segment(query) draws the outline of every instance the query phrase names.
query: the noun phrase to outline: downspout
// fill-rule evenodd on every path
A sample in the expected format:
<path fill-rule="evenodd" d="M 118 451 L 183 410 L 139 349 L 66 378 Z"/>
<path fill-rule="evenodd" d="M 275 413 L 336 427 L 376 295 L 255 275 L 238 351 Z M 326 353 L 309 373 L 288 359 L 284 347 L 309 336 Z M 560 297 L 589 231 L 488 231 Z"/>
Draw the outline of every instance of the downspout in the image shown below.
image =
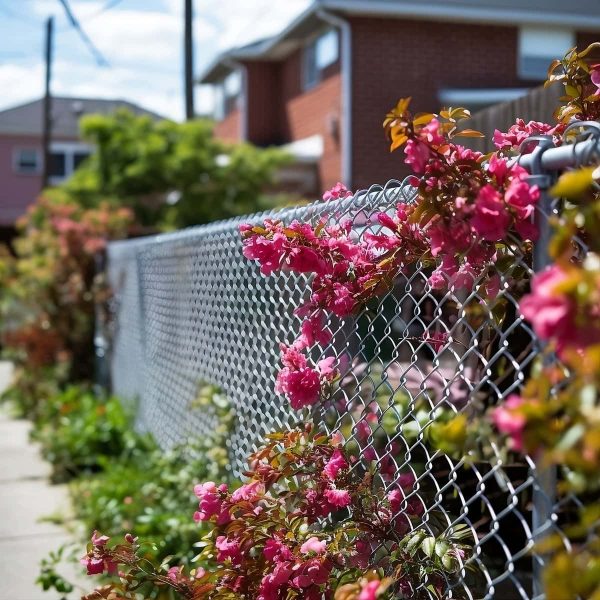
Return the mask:
<path fill-rule="evenodd" d="M 234 70 L 239 70 L 241 73 L 242 82 L 241 83 L 241 100 L 239 108 L 240 112 L 240 128 L 239 130 L 240 140 L 245 142 L 248 141 L 248 119 L 247 100 L 248 96 L 247 93 L 248 89 L 247 80 L 247 69 L 245 65 L 229 57 L 224 63 L 225 64 Z"/>
<path fill-rule="evenodd" d="M 342 90 L 342 97 L 341 101 L 343 130 L 342 137 L 342 169 L 341 180 L 350 190 L 353 186 L 352 175 L 353 160 L 352 151 L 352 101 L 353 97 L 352 88 L 352 33 L 350 23 L 344 19 L 328 12 L 323 9 L 318 9 L 316 14 L 320 19 L 339 29 L 342 34 L 341 44 Z"/>

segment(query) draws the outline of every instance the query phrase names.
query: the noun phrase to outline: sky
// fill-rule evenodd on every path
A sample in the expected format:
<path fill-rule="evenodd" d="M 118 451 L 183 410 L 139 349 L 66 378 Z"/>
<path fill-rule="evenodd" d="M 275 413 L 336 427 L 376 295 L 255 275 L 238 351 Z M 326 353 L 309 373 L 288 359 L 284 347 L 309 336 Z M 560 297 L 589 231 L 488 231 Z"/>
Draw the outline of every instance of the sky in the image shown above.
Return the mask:
<path fill-rule="evenodd" d="M 183 88 L 183 0 L 69 0 L 69 4 L 85 31 L 110 65 L 101 67 L 69 23 L 59 0 L 0 0 L 0 110 L 41 97 L 44 86 L 44 63 L 43 59 L 45 20 L 52 14 L 55 18 L 55 27 L 52 93 L 56 95 L 127 99 L 169 118 L 182 119 L 184 111 Z M 276 33 L 310 4 L 310 0 L 194 0 L 195 73 L 199 74 L 220 52 Z M 196 87 L 196 111 L 209 112 L 213 103 L 211 90 Z"/>

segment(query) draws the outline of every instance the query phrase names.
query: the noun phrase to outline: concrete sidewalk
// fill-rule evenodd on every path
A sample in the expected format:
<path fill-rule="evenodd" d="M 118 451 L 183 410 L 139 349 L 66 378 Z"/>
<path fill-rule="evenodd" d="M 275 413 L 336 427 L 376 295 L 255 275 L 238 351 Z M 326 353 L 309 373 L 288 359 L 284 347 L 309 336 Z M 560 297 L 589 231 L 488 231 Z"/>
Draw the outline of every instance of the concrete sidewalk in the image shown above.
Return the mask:
<path fill-rule="evenodd" d="M 59 512 L 66 512 L 69 505 L 66 486 L 51 485 L 48 481 L 49 465 L 42 460 L 37 449 L 29 440 L 30 423 L 26 421 L 13 419 L 0 412 L 0 600 L 55 600 L 65 597 L 53 592 L 45 592 L 34 583 L 39 571 L 40 560 L 64 543 L 70 541 L 70 536 L 62 527 L 48 522 L 40 522 L 40 518 Z M 10 363 L 0 362 L 0 393 L 9 384 L 12 371 Z M 81 594 L 72 593 L 69 598 L 79 598 Z M 64 574 L 68 577 L 67 571 L 74 571 L 67 567 Z"/>

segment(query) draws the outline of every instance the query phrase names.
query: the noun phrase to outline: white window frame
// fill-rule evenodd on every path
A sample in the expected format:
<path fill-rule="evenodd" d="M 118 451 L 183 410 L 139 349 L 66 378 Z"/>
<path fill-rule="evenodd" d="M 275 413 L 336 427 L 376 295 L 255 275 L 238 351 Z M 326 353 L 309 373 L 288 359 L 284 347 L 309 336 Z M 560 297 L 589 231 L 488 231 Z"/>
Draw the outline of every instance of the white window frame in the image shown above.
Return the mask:
<path fill-rule="evenodd" d="M 43 161 L 42 152 L 40 148 L 21 146 L 13 149 L 13 172 L 18 175 L 27 176 L 39 176 L 42 172 Z M 23 171 L 19 169 L 20 161 L 20 154 L 24 151 L 31 151 L 35 152 L 36 160 L 36 166 L 34 170 L 30 171 Z"/>
<path fill-rule="evenodd" d="M 52 142 L 49 149 L 51 153 L 64 153 L 65 157 L 65 176 L 53 176 L 49 177 L 49 184 L 54 185 L 60 184 L 70 177 L 75 170 L 74 165 L 74 156 L 76 153 L 85 152 L 91 154 L 94 148 L 90 145 L 82 142 Z"/>
<path fill-rule="evenodd" d="M 565 53 L 576 45 L 576 37 L 575 30 L 568 28 L 536 26 L 524 26 L 519 28 L 518 39 L 517 73 L 520 78 L 525 80 L 542 81 L 546 79 L 548 67 L 553 60 L 562 57 Z M 533 66 L 527 63 L 533 61 Z M 539 63 L 539 67 L 534 63 Z"/>
<path fill-rule="evenodd" d="M 340 60 L 340 38 L 338 28 L 328 28 L 319 32 L 307 40 L 302 50 L 302 87 L 303 91 L 308 91 L 318 85 L 322 80 L 323 71 Z M 335 55 L 335 59 L 323 65 L 318 65 L 318 47 L 319 41 L 335 32 L 337 46 L 337 50 Z M 310 68 L 309 60 L 314 62 L 313 69 Z M 314 71 L 315 76 L 311 78 L 311 71 Z"/>

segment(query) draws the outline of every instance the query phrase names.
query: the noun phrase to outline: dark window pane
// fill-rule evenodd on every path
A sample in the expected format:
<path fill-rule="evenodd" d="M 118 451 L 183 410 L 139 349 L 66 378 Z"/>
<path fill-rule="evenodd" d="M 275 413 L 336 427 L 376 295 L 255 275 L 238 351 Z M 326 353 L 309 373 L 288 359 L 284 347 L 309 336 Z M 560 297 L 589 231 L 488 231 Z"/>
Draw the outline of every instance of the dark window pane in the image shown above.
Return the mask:
<path fill-rule="evenodd" d="M 82 162 L 91 154 L 87 152 L 75 152 L 73 158 L 73 169 L 77 169 Z"/>
<path fill-rule="evenodd" d="M 62 152 L 51 152 L 49 159 L 49 175 L 52 177 L 63 177 L 66 175 L 65 168 L 65 154 Z"/>
<path fill-rule="evenodd" d="M 21 149 L 18 153 L 16 164 L 16 170 L 21 173 L 36 173 L 39 168 L 38 158 L 38 154 L 37 150 L 33 149 Z"/>

